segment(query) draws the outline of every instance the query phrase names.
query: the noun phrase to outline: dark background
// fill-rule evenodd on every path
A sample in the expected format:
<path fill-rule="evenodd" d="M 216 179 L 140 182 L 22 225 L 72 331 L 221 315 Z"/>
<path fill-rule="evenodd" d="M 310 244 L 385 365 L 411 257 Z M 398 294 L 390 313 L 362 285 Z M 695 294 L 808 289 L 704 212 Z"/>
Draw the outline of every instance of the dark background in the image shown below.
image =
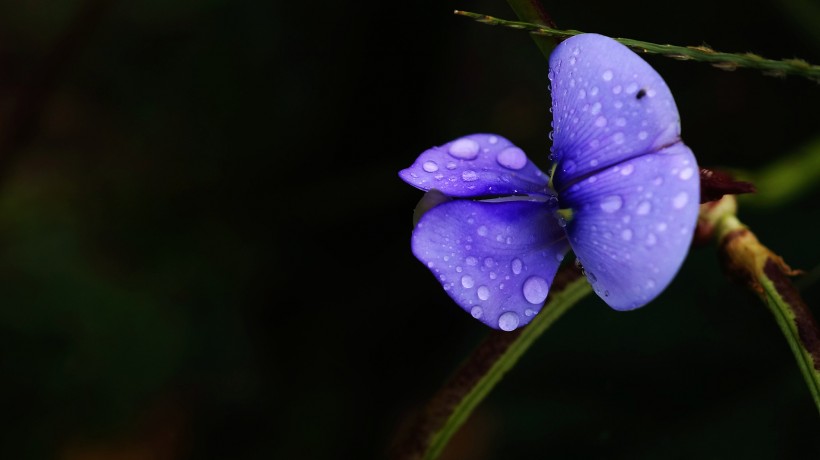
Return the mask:
<path fill-rule="evenodd" d="M 482 25 L 451 14 L 456 8 L 514 18 L 505 2 L 317 3 L 205 0 L 122 2 L 99 0 L 32 0 L 0 2 L 0 398 L 2 458 L 134 459 L 381 458 L 398 426 L 424 403 L 488 330 L 454 305 L 409 250 L 412 209 L 422 194 L 396 177 L 424 149 L 472 132 L 497 132 L 511 139 L 546 169 L 549 126 L 547 64 L 526 33 Z M 479 408 L 446 453 L 451 458 L 817 458 L 820 454 L 820 420 L 796 363 L 771 314 L 753 295 L 723 279 L 712 245 L 693 250 L 672 286 L 649 307 L 627 314 L 615 313 L 596 298 L 586 298 L 548 331 Z M 685 139 L 703 165 L 758 170 L 817 138 L 820 86 L 807 80 L 771 78 L 750 70 L 723 72 L 705 64 L 648 56 L 676 95 Z M 820 62 L 820 10 L 808 0 L 703 2 L 544 2 L 560 27 L 673 44 L 708 44 L 717 49 Z M 742 200 L 740 216 L 763 241 L 795 267 L 812 270 L 819 261 L 817 187 L 773 208 Z M 820 292 L 811 274 L 800 285 L 816 316 Z"/>

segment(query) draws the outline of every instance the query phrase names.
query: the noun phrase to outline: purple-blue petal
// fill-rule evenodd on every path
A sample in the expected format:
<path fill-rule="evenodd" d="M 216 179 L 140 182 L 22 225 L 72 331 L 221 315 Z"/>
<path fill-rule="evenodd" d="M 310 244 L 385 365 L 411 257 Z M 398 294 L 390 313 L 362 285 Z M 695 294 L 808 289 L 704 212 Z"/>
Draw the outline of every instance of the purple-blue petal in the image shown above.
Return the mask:
<path fill-rule="evenodd" d="M 431 148 L 422 153 L 410 167 L 401 171 L 399 175 L 407 183 L 425 191 L 436 189 L 451 197 L 479 197 L 497 195 L 528 194 L 547 194 L 548 177 L 531 162 L 523 151 L 501 136 L 490 134 L 472 134 L 455 140 L 441 146 Z"/>
<path fill-rule="evenodd" d="M 525 325 L 539 312 L 547 296 L 551 283 L 568 247 L 564 231 L 556 222 L 553 202 L 520 201 L 486 202 L 459 200 L 439 205 L 423 215 L 413 232 L 412 249 L 417 258 L 430 269 L 453 300 L 475 318 L 495 329 L 512 330 Z"/>
<path fill-rule="evenodd" d="M 678 143 L 657 153 L 642 156 L 601 171 L 570 186 L 560 197 L 561 206 L 572 208 L 574 215 L 566 227 L 572 249 L 581 262 L 596 293 L 615 310 L 629 310 L 643 306 L 662 292 L 677 273 L 689 249 L 699 210 L 699 171 L 694 155 L 684 144 Z"/>
<path fill-rule="evenodd" d="M 554 185 L 559 193 L 576 179 L 642 154 L 654 152 L 679 140 L 680 130 L 679 115 L 671 92 L 657 72 L 636 54 L 611 38 L 595 34 L 583 34 L 568 39 L 557 46 L 550 58 L 550 71 L 553 117 L 553 138 L 552 155 L 557 167 L 554 177 Z"/>

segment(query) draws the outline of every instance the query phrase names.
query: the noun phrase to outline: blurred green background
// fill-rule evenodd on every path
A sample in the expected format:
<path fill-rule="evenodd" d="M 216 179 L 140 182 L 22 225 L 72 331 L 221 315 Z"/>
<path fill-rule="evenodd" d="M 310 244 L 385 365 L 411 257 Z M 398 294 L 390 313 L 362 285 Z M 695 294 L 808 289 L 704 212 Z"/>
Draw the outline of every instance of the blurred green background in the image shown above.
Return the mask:
<path fill-rule="evenodd" d="M 549 125 L 547 65 L 526 33 L 481 25 L 452 15 L 455 8 L 514 18 L 505 2 L 303 3 L 200 0 L 121 2 L 110 0 L 0 1 L 0 324 L 1 458 L 136 459 L 381 458 L 401 422 L 417 411 L 488 330 L 457 308 L 409 250 L 412 210 L 421 193 L 402 183 L 396 174 L 426 148 L 472 132 L 497 132 L 515 141 L 546 169 Z M 712 245 L 694 249 L 671 288 L 647 308 L 623 315 L 591 297 L 569 312 L 536 344 L 473 416 L 445 454 L 450 458 L 662 458 L 820 458 L 820 420 L 794 360 L 770 313 L 755 297 L 723 280 Z M 723 72 L 703 64 L 647 56 L 671 87 L 680 109 L 685 140 L 705 166 L 760 170 L 819 137 L 820 86 L 807 80 L 768 78 L 754 71 Z M 708 44 L 717 49 L 820 62 L 820 6 L 810 0 L 645 2 L 544 2 L 558 26 L 671 44 Z M 817 187 L 774 207 L 742 200 L 740 216 L 765 243 L 795 267 L 812 271 L 819 263 Z M 802 292 L 817 316 L 820 294 L 815 273 L 802 280 Z"/>

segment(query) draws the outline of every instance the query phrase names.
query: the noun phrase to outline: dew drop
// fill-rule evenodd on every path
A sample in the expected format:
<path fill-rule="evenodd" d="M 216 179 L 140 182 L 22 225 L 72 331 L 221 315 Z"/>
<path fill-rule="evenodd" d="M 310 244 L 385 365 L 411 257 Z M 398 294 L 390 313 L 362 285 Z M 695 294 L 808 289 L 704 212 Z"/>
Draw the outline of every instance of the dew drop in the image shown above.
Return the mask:
<path fill-rule="evenodd" d="M 607 119 L 605 117 L 601 116 L 599 116 L 595 121 L 595 126 L 598 127 L 605 127 L 607 123 Z"/>
<path fill-rule="evenodd" d="M 477 294 L 479 299 L 483 301 L 487 301 L 490 296 L 490 292 L 488 287 L 481 285 L 477 290 Z"/>
<path fill-rule="evenodd" d="M 679 209 L 683 208 L 687 203 L 688 201 L 688 194 L 685 192 L 680 192 L 680 193 L 676 195 L 673 199 L 673 204 L 674 208 Z"/>
<path fill-rule="evenodd" d="M 480 306 L 476 306 L 471 309 L 471 314 L 474 318 L 478 319 L 479 318 L 483 315 L 483 310 Z"/>
<path fill-rule="evenodd" d="M 633 234 L 632 230 L 628 229 L 624 229 L 621 233 L 621 236 L 623 240 L 627 241 L 631 240 Z"/>
<path fill-rule="evenodd" d="M 650 212 L 651 208 L 651 203 L 647 201 L 644 201 L 640 203 L 636 209 L 636 214 L 639 215 L 646 215 Z"/>
<path fill-rule="evenodd" d="M 667 228 L 667 224 L 663 222 L 662 222 L 657 225 L 657 230 L 660 232 L 664 232 Z"/>
<path fill-rule="evenodd" d="M 603 199 L 600 204 L 601 209 L 606 212 L 611 213 L 615 212 L 621 208 L 623 201 L 621 197 L 617 195 L 611 195 Z"/>
<path fill-rule="evenodd" d="M 475 282 L 473 278 L 469 275 L 463 275 L 461 279 L 461 283 L 464 288 L 469 289 L 473 287 Z"/>
<path fill-rule="evenodd" d="M 449 170 L 452 170 L 456 168 L 457 166 L 458 165 L 454 162 L 451 161 L 446 164 L 446 168 Z"/>
<path fill-rule="evenodd" d="M 649 233 L 646 238 L 646 245 L 648 246 L 652 246 L 656 244 L 657 240 L 656 236 L 652 233 Z"/>
<path fill-rule="evenodd" d="M 634 170 L 634 166 L 631 164 L 629 164 L 625 166 L 620 171 L 622 175 L 627 176 L 631 174 Z"/>
<path fill-rule="evenodd" d="M 495 263 L 493 259 L 494 258 L 488 257 L 484 259 L 484 263 L 485 267 L 490 268 L 492 268 L 493 267 Z"/>
<path fill-rule="evenodd" d="M 478 155 L 480 148 L 479 144 L 474 140 L 466 138 L 462 138 L 452 143 L 449 148 L 449 154 L 457 158 L 467 160 L 475 159 Z"/>
<path fill-rule="evenodd" d="M 509 169 L 516 170 L 522 169 L 527 163 L 527 158 L 524 152 L 519 147 L 510 147 L 505 149 L 498 155 L 497 160 L 500 165 Z"/>
<path fill-rule="evenodd" d="M 534 315 L 535 313 L 535 311 L 531 309 L 526 309 L 524 312 L 525 316 L 530 317 Z"/>
<path fill-rule="evenodd" d="M 601 108 L 601 104 L 598 102 L 597 102 L 593 104 L 590 110 L 590 112 L 592 115 L 596 115 L 600 112 Z"/>
<path fill-rule="evenodd" d="M 476 172 L 472 170 L 466 170 L 462 172 L 462 179 L 469 182 L 474 181 L 478 179 L 478 176 Z"/>
<path fill-rule="evenodd" d="M 621 144 L 624 142 L 625 138 L 624 134 L 620 132 L 613 134 L 613 141 L 617 144 Z"/>
<path fill-rule="evenodd" d="M 517 275 L 520 274 L 523 268 L 523 264 L 521 260 L 517 258 L 516 258 L 512 260 L 511 266 L 513 273 Z"/>
<path fill-rule="evenodd" d="M 490 136 L 488 139 L 488 141 L 489 143 L 494 145 L 495 144 L 498 142 L 498 137 L 496 136 Z"/>
<path fill-rule="evenodd" d="M 569 160 L 563 164 L 563 169 L 565 173 L 570 173 L 575 170 L 576 166 L 576 165 L 573 161 Z"/>
<path fill-rule="evenodd" d="M 680 173 L 679 178 L 683 180 L 687 180 L 689 179 L 693 176 L 694 172 L 692 168 L 684 168 Z"/>
<path fill-rule="evenodd" d="M 437 164 L 433 161 L 425 161 L 422 166 L 423 170 L 429 173 L 437 172 L 439 168 Z"/>
<path fill-rule="evenodd" d="M 465 259 L 466 264 L 470 266 L 476 266 L 477 264 L 477 260 L 475 257 L 471 256 L 470 256 Z"/>
<path fill-rule="evenodd" d="M 602 79 L 605 81 L 611 81 L 613 77 L 613 73 L 611 70 L 607 70 L 602 73 Z"/>
<path fill-rule="evenodd" d="M 511 331 L 515 330 L 518 326 L 520 321 L 519 316 L 515 312 L 509 311 L 504 313 L 499 317 L 498 321 L 498 325 L 501 330 L 507 331 Z"/>
<path fill-rule="evenodd" d="M 524 283 L 522 288 L 524 297 L 529 303 L 537 305 L 543 303 L 546 298 L 549 291 L 549 284 L 544 278 L 537 276 L 530 276 Z"/>
<path fill-rule="evenodd" d="M 591 272 L 587 271 L 586 274 L 587 277 L 590 282 L 591 283 L 593 284 L 597 282 L 597 277 Z"/>
<path fill-rule="evenodd" d="M 487 227 L 482 225 L 477 230 L 477 234 L 481 236 L 487 236 L 488 232 L 488 231 Z"/>

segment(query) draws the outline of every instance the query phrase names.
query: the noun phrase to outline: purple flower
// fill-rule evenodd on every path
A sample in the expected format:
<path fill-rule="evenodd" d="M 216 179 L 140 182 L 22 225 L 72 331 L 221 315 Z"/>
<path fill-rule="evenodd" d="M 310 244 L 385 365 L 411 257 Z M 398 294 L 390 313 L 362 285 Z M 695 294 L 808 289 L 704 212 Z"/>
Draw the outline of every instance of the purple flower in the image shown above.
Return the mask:
<path fill-rule="evenodd" d="M 598 296 L 615 310 L 631 310 L 645 305 L 664 290 L 680 267 L 691 243 L 699 206 L 698 166 L 692 152 L 680 139 L 679 115 L 672 96 L 663 79 L 641 58 L 615 40 L 595 34 L 582 34 L 562 42 L 551 55 L 550 68 L 553 122 L 552 177 L 539 170 L 518 147 L 498 134 L 472 134 L 423 152 L 412 166 L 400 172 L 401 179 L 425 191 L 435 189 L 454 199 L 434 207 L 421 217 L 412 234 L 412 249 L 417 258 L 427 265 L 457 304 L 488 326 L 509 331 L 528 323 L 542 307 L 560 263 L 571 247 Z"/>

